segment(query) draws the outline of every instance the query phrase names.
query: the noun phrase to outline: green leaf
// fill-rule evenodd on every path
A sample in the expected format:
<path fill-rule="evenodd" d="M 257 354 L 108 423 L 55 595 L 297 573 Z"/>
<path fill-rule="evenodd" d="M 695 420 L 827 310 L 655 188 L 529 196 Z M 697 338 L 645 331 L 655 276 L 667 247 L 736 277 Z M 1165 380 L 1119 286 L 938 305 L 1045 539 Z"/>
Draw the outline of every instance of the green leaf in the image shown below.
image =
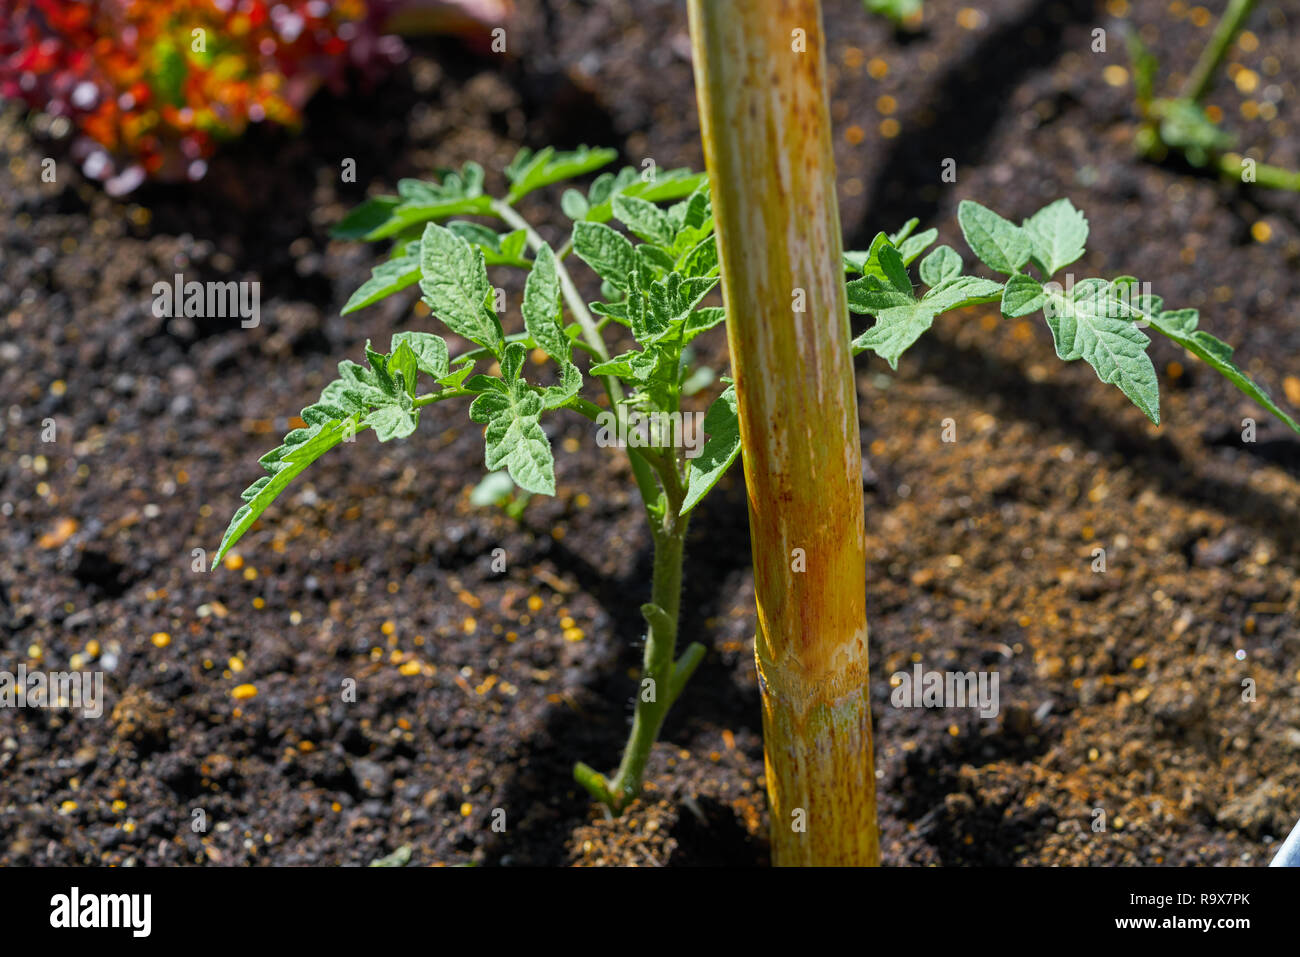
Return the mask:
<path fill-rule="evenodd" d="M 968 244 L 982 262 L 995 271 L 1009 275 L 1017 272 L 1029 261 L 1033 248 L 1029 236 L 1024 230 L 985 207 L 971 200 L 963 200 L 959 205 L 958 213 L 959 225 Z"/>
<path fill-rule="evenodd" d="M 590 374 L 599 376 L 613 375 L 623 379 L 634 379 L 637 374 L 633 366 L 633 360 L 646 354 L 639 350 L 634 350 L 610 358 L 602 362 L 592 364 L 589 369 Z"/>
<path fill-rule="evenodd" d="M 500 250 L 500 235 L 494 230 L 481 224 L 460 220 L 454 220 L 447 223 L 445 228 L 472 245 L 478 245 L 484 247 L 485 254 L 490 250 L 495 252 Z"/>
<path fill-rule="evenodd" d="M 575 224 L 573 239 L 573 251 L 604 280 L 624 292 L 628 291 L 631 274 L 636 270 L 637 260 L 632 243 L 617 231 L 605 225 L 592 222 L 580 221 Z"/>
<path fill-rule="evenodd" d="M 1135 98 L 1143 109 L 1152 100 L 1155 78 L 1160 65 L 1157 58 L 1149 52 L 1138 36 L 1136 31 L 1130 30 L 1126 32 L 1126 46 L 1133 68 Z"/>
<path fill-rule="evenodd" d="M 675 259 L 669 251 L 653 243 L 643 242 L 634 247 L 635 256 L 642 276 L 648 281 L 663 277 L 674 271 Z"/>
<path fill-rule="evenodd" d="M 479 247 L 483 252 L 486 266 L 505 265 L 520 268 L 529 268 L 531 264 L 523 255 L 526 242 L 526 232 L 521 229 L 502 234 L 480 224 L 463 221 L 451 221 L 446 224 L 446 228 L 471 244 Z"/>
<path fill-rule="evenodd" d="M 1117 385 L 1152 422 L 1159 424 L 1158 382 L 1153 364 L 1146 352 L 1150 340 L 1132 321 L 1136 313 L 1111 294 L 1111 284 L 1102 279 L 1087 279 L 1073 287 L 1069 295 L 1050 286 L 1044 287 L 1047 299 L 1043 309 L 1053 336 L 1058 356 L 1066 362 L 1084 358 L 1095 369 L 1102 382 Z"/>
<path fill-rule="evenodd" d="M 368 866 L 371 867 L 404 867 L 410 862 L 412 849 L 410 845 L 403 845 L 387 856 L 381 857 L 371 861 Z"/>
<path fill-rule="evenodd" d="M 910 236 L 900 242 L 893 243 L 898 250 L 905 265 L 909 265 L 934 242 L 938 235 L 938 229 L 930 229 L 914 236 Z"/>
<path fill-rule="evenodd" d="M 367 240 L 376 240 L 392 237 L 405 230 L 429 222 L 444 219 L 454 216 L 475 215 L 486 215 L 490 210 L 491 198 L 484 196 L 473 198 L 450 200 L 444 202 L 424 204 L 404 204 L 396 209 L 388 222 L 362 237 Z"/>
<path fill-rule="evenodd" d="M 500 240 L 500 258 L 496 259 L 485 253 L 486 265 L 494 265 L 499 264 L 524 266 L 527 262 L 524 256 L 527 240 L 527 231 L 521 228 L 501 235 Z"/>
<path fill-rule="evenodd" d="M 876 316 L 876 323 L 852 342 L 855 355 L 870 348 L 896 368 L 900 355 L 931 327 L 936 316 L 947 311 L 994 300 L 1002 293 L 1001 283 L 976 277 L 953 275 L 938 282 L 917 302 L 910 290 L 910 283 L 905 272 L 887 281 L 870 274 L 846 285 L 850 311 L 870 313 Z M 896 274 L 901 265 L 901 255 L 887 244 L 879 248 L 879 263 L 883 274 Z M 937 249 L 940 258 L 922 268 L 933 279 L 937 279 L 941 271 L 960 267 L 959 257 L 954 261 Z"/>
<path fill-rule="evenodd" d="M 922 301 L 935 308 L 938 314 L 972 305 L 996 301 L 1001 297 L 1003 289 L 1001 284 L 995 281 L 978 277 L 966 276 L 957 276 L 942 283 L 931 289 L 922 297 Z"/>
<path fill-rule="evenodd" d="M 643 178 L 642 171 L 627 166 L 617 174 L 602 174 L 593 182 L 588 194 L 588 208 L 584 219 L 589 222 L 604 223 L 613 217 L 612 203 L 615 197 L 621 195 L 638 198 L 651 202 L 660 202 L 688 197 L 707 182 L 707 175 L 684 168 L 663 171 L 656 169 L 650 178 Z"/>
<path fill-rule="evenodd" d="M 1142 303 L 1137 310 L 1141 317 L 1149 321 L 1150 326 L 1184 348 L 1223 376 L 1243 393 L 1274 415 L 1295 432 L 1300 433 L 1300 423 L 1279 407 L 1263 388 L 1249 378 L 1241 368 L 1232 361 L 1233 348 L 1205 331 L 1197 329 L 1199 315 L 1196 309 L 1169 310 L 1141 308 L 1148 304 Z"/>
<path fill-rule="evenodd" d="M 435 315 L 457 334 L 499 354 L 503 338 L 500 320 L 488 305 L 492 292 L 487 276 L 483 252 L 445 228 L 431 222 L 425 229 L 421 242 L 421 274 L 420 285 L 424 299 Z"/>
<path fill-rule="evenodd" d="M 898 247 L 911 236 L 916 227 L 920 223 L 919 218 L 913 217 L 906 222 L 899 230 L 887 237 L 889 241 L 893 246 Z"/>
<path fill-rule="evenodd" d="M 682 515 L 689 512 L 713 487 L 731 466 L 740 450 L 740 437 L 735 388 L 731 385 L 709 406 L 703 425 L 708 437 L 699 456 L 687 460 L 687 488 L 681 510 Z"/>
<path fill-rule="evenodd" d="M 919 268 L 920 277 L 927 286 L 934 287 L 961 274 L 963 263 L 961 256 L 951 247 L 946 245 L 941 245 L 934 250 L 921 261 Z"/>
<path fill-rule="evenodd" d="M 866 255 L 858 261 L 864 274 L 860 279 L 850 281 L 846 286 L 849 309 L 854 312 L 877 315 L 887 309 L 912 307 L 916 300 L 901 252 L 895 248 L 884 233 L 878 233 Z M 902 232 L 909 232 L 914 223 L 910 220 Z M 934 278 L 934 268 L 927 270 Z M 925 241 L 933 242 L 933 236 Z"/>
<path fill-rule="evenodd" d="M 421 276 L 419 250 L 416 248 L 386 261 L 372 268 L 372 276 L 353 293 L 341 311 L 341 315 L 346 315 L 396 293 L 418 282 Z"/>
<path fill-rule="evenodd" d="M 505 172 L 511 184 L 507 200 L 512 203 L 528 193 L 547 185 L 580 176 L 613 162 L 618 155 L 616 150 L 605 148 L 590 148 L 584 145 L 573 151 L 559 152 L 549 147 L 534 153 L 526 148 L 520 150 Z"/>
<path fill-rule="evenodd" d="M 593 365 L 590 369 L 592 375 L 613 375 L 640 388 L 659 393 L 675 384 L 676 359 L 662 343 L 657 343 L 644 350 L 633 350 L 614 357 L 605 362 Z M 660 388 L 646 388 L 654 386 Z"/>
<path fill-rule="evenodd" d="M 565 333 L 561 322 L 560 287 L 554 254 L 546 243 L 537 252 L 533 269 L 526 280 L 522 311 L 528 334 L 545 352 L 559 364 L 560 382 L 544 389 L 542 395 L 543 409 L 557 408 L 577 394 L 582 384 L 582 374 L 571 361 L 572 341 Z"/>
<path fill-rule="evenodd" d="M 560 303 L 561 291 L 554 255 L 548 244 L 543 244 L 537 251 L 533 268 L 526 280 L 522 306 L 522 311 L 526 329 L 535 342 L 551 357 L 561 362 L 569 360 L 572 343 L 564 333 L 560 320 Z"/>
<path fill-rule="evenodd" d="M 582 376 L 580 370 L 570 361 L 565 360 L 560 365 L 560 381 L 556 384 L 545 388 L 542 393 L 543 409 L 553 409 L 562 406 L 579 393 L 582 383 Z"/>
<path fill-rule="evenodd" d="M 407 178 L 398 182 L 398 197 L 387 196 L 373 197 L 347 215 L 332 232 L 336 238 L 374 240 L 392 237 L 424 222 L 460 215 L 482 215 L 490 211 L 491 198 L 482 194 L 483 169 L 475 163 L 467 163 L 460 172 L 442 170 L 440 184 Z"/>
<path fill-rule="evenodd" d="M 685 396 L 695 395 L 712 384 L 717 378 L 715 371 L 710 366 L 699 366 L 692 370 L 687 375 L 684 363 L 683 374 L 681 382 L 681 393 Z"/>
<path fill-rule="evenodd" d="M 474 360 L 461 356 L 456 359 L 455 363 L 464 363 L 460 365 L 454 365 L 447 375 L 440 377 L 436 382 L 445 389 L 459 389 L 463 387 L 466 379 L 473 373 L 475 366 Z"/>
<path fill-rule="evenodd" d="M 340 379 L 329 383 L 322 391 L 319 403 L 303 410 L 302 417 L 311 424 L 316 424 L 310 416 L 318 406 L 331 411 L 325 418 L 341 418 L 368 410 L 369 404 L 344 381 Z"/>
<path fill-rule="evenodd" d="M 400 385 L 401 389 L 410 397 L 414 398 L 416 388 L 417 370 L 417 357 L 410 345 L 405 340 L 396 342 L 391 351 L 387 361 L 387 370 Z"/>
<path fill-rule="evenodd" d="M 367 340 L 365 348 L 366 357 L 371 369 L 371 379 L 377 386 L 384 398 L 378 401 L 379 404 L 384 404 L 388 401 L 396 398 L 399 391 L 392 377 L 388 371 L 388 357 L 372 350 L 370 340 Z"/>
<path fill-rule="evenodd" d="M 721 307 L 704 307 L 696 310 L 687 317 L 683 331 L 683 343 L 688 343 L 704 332 L 725 321 L 725 309 Z"/>
<path fill-rule="evenodd" d="M 906 293 L 910 299 L 912 287 L 902 256 L 885 233 L 881 232 L 874 237 L 869 249 L 865 253 L 853 251 L 844 253 L 846 268 L 862 272 L 864 276 L 878 278 L 896 290 Z M 905 230 L 909 231 L 910 224 Z"/>
<path fill-rule="evenodd" d="M 869 277 L 878 275 L 883 278 L 895 289 L 912 296 L 912 285 L 901 252 L 887 242 L 878 249 L 874 264 L 870 260 L 866 265 L 865 275 Z M 878 267 L 878 272 L 872 266 Z"/>
<path fill-rule="evenodd" d="M 270 474 L 258 479 L 243 494 L 246 503 L 236 511 L 224 534 L 210 569 L 214 570 L 219 567 L 223 558 L 294 478 L 321 456 L 364 426 L 357 424 L 355 417 L 348 416 L 319 422 L 306 429 L 293 430 L 306 435 L 295 435 L 295 445 L 283 444 L 262 457 L 260 462 Z"/>
<path fill-rule="evenodd" d="M 675 265 L 675 270 L 681 273 L 684 278 L 697 278 L 717 276 L 720 268 L 715 235 L 709 235 L 683 254 Z"/>
<path fill-rule="evenodd" d="M 565 215 L 574 220 L 584 219 L 590 208 L 588 200 L 579 190 L 570 188 L 564 191 L 561 198 L 561 208 Z"/>
<path fill-rule="evenodd" d="M 1060 269 L 1078 260 L 1084 253 L 1089 230 L 1088 222 L 1083 213 L 1075 208 L 1068 198 L 1062 198 L 1044 207 L 1024 222 L 1022 227 L 1032 243 L 1032 258 L 1047 280 Z"/>
<path fill-rule="evenodd" d="M 414 356 L 416 366 L 418 370 L 438 380 L 448 375 L 450 367 L 448 346 L 440 336 L 425 332 L 409 331 L 394 334 L 391 341 L 390 354 L 396 354 L 403 343 L 409 347 Z"/>
<path fill-rule="evenodd" d="M 330 234 L 336 238 L 358 240 L 367 238 L 371 232 L 388 222 L 401 201 L 397 196 L 376 196 L 368 199 L 348 213 L 333 229 Z"/>
<path fill-rule="evenodd" d="M 402 408 L 396 405 L 387 405 L 374 410 L 364 419 L 364 424 L 374 429 L 380 442 L 386 442 L 393 439 L 405 438 L 414 432 L 418 424 L 419 410 Z"/>
<path fill-rule="evenodd" d="M 331 448 L 364 428 L 373 427 L 381 442 L 410 435 L 418 424 L 419 412 L 413 405 L 417 369 L 437 377 L 448 372 L 445 342 L 427 333 L 410 332 L 394 335 L 391 354 L 386 356 L 376 353 L 368 340 L 365 350 L 370 368 L 345 360 L 339 364 L 341 378 L 326 385 L 318 402 L 302 410 L 301 416 L 307 426 L 290 431 L 279 446 L 262 456 L 259 462 L 269 474 L 250 485 L 241 496 L 246 504 L 235 513 L 219 547 L 214 567 L 296 475 Z"/>
<path fill-rule="evenodd" d="M 484 171 L 478 163 L 469 162 L 464 165 L 459 173 L 454 170 L 444 169 L 438 171 L 439 182 L 424 181 L 412 178 L 400 179 L 397 185 L 399 197 L 406 202 L 422 204 L 434 204 L 448 201 L 481 196 L 484 179 Z"/>
<path fill-rule="evenodd" d="M 653 243 L 667 247 L 671 246 L 677 232 L 668 213 L 655 204 L 639 198 L 624 194 L 615 197 L 612 202 L 614 216 L 626 225 L 636 235 L 647 242 Z"/>
<path fill-rule="evenodd" d="M 852 281 L 846 284 L 848 307 L 852 312 L 859 313 L 877 314 L 884 309 L 909 306 L 916 301 L 910 291 L 906 292 L 900 291 L 882 279 L 869 275 Z"/>
<path fill-rule="evenodd" d="M 939 310 L 936 305 L 924 301 L 882 309 L 876 314 L 877 320 L 873 326 L 855 339 L 852 344 L 855 355 L 866 349 L 871 349 L 887 361 L 896 370 L 898 360 L 902 353 L 930 328 Z"/>
<path fill-rule="evenodd" d="M 704 183 L 686 199 L 671 206 L 667 211 L 671 225 L 675 233 L 671 249 L 674 255 L 679 256 L 695 247 L 713 233 L 714 227 L 711 199 L 708 184 Z"/>
<path fill-rule="evenodd" d="M 861 273 L 870 255 L 870 251 L 856 250 L 846 251 L 842 253 L 842 264 L 846 272 L 856 272 Z"/>
<path fill-rule="evenodd" d="M 493 471 L 505 468 L 518 487 L 533 493 L 553 495 L 555 490 L 554 465 L 549 441 L 538 423 L 543 406 L 541 397 L 529 389 L 522 380 L 508 379 L 503 390 L 486 391 L 475 398 L 470 410 L 470 418 L 485 425 L 486 467 Z"/>
<path fill-rule="evenodd" d="M 672 272 L 663 279 L 652 282 L 648 291 L 648 308 L 640 308 L 638 303 L 639 283 L 635 276 L 628 298 L 629 317 L 634 335 L 642 344 L 653 342 L 678 330 L 705 297 L 718 283 L 718 278 L 683 279 L 680 274 Z"/>
<path fill-rule="evenodd" d="M 1046 302 L 1046 295 L 1042 284 L 1028 275 L 1018 274 L 1009 278 L 1004 288 L 1001 309 L 1004 316 L 1011 318 L 1018 318 L 1042 309 Z"/>
<path fill-rule="evenodd" d="M 646 344 L 652 342 L 668 330 L 668 317 L 664 315 L 662 307 L 658 309 L 652 307 L 643 293 L 639 270 L 633 270 L 629 275 L 628 297 L 626 303 L 628 320 L 634 336 L 639 343 Z"/>

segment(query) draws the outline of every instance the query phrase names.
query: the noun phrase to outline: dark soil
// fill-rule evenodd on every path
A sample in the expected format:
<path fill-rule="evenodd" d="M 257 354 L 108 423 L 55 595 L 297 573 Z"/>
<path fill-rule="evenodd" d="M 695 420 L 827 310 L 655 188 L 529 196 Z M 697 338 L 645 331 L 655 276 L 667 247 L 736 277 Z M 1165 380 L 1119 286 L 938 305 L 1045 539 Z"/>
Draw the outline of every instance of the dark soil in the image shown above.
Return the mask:
<path fill-rule="evenodd" d="M 431 407 L 417 441 L 343 446 L 296 483 L 216 575 L 192 571 L 193 549 L 213 551 L 256 462 L 344 359 L 422 319 L 412 292 L 343 319 L 337 312 L 381 250 L 328 240 L 327 231 L 367 190 L 473 158 L 498 172 L 520 145 L 616 145 L 627 163 L 701 166 L 683 4 L 642 0 L 604 4 L 549 2 L 511 29 L 515 58 L 474 59 L 452 44 L 428 44 L 380 91 L 313 101 L 302 137 L 263 130 L 224 150 L 200 186 L 152 186 L 114 202 L 60 161 L 58 184 L 40 183 L 40 158 L 60 155 L 12 108 L 0 114 L 0 325 L 0 668 L 104 670 L 109 704 L 100 721 L 47 710 L 0 710 L 0 864 L 364 863 L 410 844 L 413 864 L 759 864 L 768 860 L 758 691 L 752 661 L 753 598 L 742 479 L 737 468 L 694 521 L 681 632 L 711 651 L 664 729 L 644 799 L 619 821 L 605 820 L 570 780 L 573 760 L 612 768 L 625 735 L 650 558 L 648 535 L 621 462 L 595 447 L 581 419 L 554 417 L 559 494 L 532 502 L 519 523 L 467 500 L 482 471 L 482 439 L 461 408 Z M 1081 363 L 1061 366 L 1044 325 L 974 310 L 942 322 L 893 372 L 874 359 L 859 366 L 870 556 L 868 587 L 883 853 L 888 864 L 1262 864 L 1300 813 L 1300 644 L 1293 621 L 1300 604 L 1300 442 L 1219 379 L 1157 341 L 1165 424 L 1158 429 Z M 971 196 L 1016 219 L 1065 194 L 1090 215 L 1093 249 L 1077 274 L 1136 274 L 1238 348 L 1243 365 L 1295 409 L 1300 392 L 1300 222 L 1297 199 L 1133 159 L 1134 119 L 1120 25 L 1138 25 L 1170 75 L 1186 72 L 1211 26 L 1183 3 L 1068 2 L 927 0 L 922 31 L 901 37 L 852 0 L 826 2 L 846 242 L 857 249 L 916 214 L 957 245 L 956 203 Z M 1258 13 L 1228 62 L 1258 79 L 1222 77 L 1212 100 L 1261 161 L 1300 165 L 1300 4 L 1281 1 Z M 1003 714 L 893 709 L 888 676 L 916 661 L 933 670 L 998 669 Z M 154 318 L 151 287 L 181 271 L 187 278 L 261 281 L 262 324 Z M 559 235 L 554 191 L 524 209 Z M 342 158 L 356 158 L 359 184 L 338 183 Z M 716 331 L 705 353 L 722 366 L 726 343 Z M 1257 443 L 1240 441 L 1244 417 L 1259 419 Z M 957 184 L 939 181 L 944 158 L 957 160 Z M 1090 52 L 1096 27 L 1108 30 L 1108 53 Z M 508 571 L 492 571 L 492 549 L 506 549 Z M 1096 547 L 1106 548 L 1107 572 L 1091 571 Z"/>

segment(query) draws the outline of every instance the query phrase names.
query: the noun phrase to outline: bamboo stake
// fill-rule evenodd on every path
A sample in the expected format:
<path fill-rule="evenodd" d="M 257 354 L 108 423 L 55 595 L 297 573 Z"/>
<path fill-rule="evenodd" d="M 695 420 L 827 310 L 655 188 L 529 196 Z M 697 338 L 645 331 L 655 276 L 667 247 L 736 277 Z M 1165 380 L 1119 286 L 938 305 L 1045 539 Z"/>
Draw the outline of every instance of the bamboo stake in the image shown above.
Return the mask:
<path fill-rule="evenodd" d="M 756 657 L 762 700 L 774 864 L 782 865 L 873 865 L 879 863 L 869 696 L 860 443 L 825 77 L 824 41 L 818 0 L 689 0 L 697 94 L 720 253 L 732 368 L 736 381 L 749 509 L 758 615 Z"/>

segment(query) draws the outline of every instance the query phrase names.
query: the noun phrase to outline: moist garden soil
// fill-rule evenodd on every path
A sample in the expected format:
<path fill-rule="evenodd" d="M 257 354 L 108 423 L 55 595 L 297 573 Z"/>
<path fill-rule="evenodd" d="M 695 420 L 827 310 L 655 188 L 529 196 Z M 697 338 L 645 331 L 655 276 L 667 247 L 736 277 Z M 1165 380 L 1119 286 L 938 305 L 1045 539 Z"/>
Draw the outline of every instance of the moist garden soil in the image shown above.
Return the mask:
<path fill-rule="evenodd" d="M 539 4 L 510 30 L 511 56 L 478 58 L 451 43 L 428 42 L 381 88 L 313 100 L 301 136 L 261 129 L 222 150 L 200 185 L 150 185 L 120 202 L 80 178 L 64 152 L 12 106 L 0 113 L 0 669 L 102 670 L 108 699 L 101 719 L 47 710 L 0 710 L 0 864 L 363 864 L 409 845 L 411 864 L 766 864 L 768 843 L 746 502 L 738 466 L 692 520 L 681 636 L 710 650 L 664 729 L 641 802 L 609 821 L 571 781 L 574 760 L 612 769 L 626 734 L 650 570 L 650 540 L 624 461 L 596 446 L 585 419 L 558 413 L 546 422 L 557 451 L 557 496 L 532 500 L 519 522 L 468 500 L 484 469 L 481 430 L 449 402 L 426 409 L 416 438 L 379 446 L 369 433 L 333 452 L 294 484 L 216 574 L 194 572 L 195 548 L 212 554 L 257 462 L 345 359 L 400 328 L 433 328 L 412 291 L 345 318 L 338 312 L 383 248 L 328 240 L 328 229 L 367 191 L 472 159 L 498 173 L 520 145 L 614 145 L 626 164 L 701 167 L 684 3 Z M 891 864 L 1263 864 L 1300 812 L 1300 643 L 1292 623 L 1300 602 L 1300 442 L 1221 380 L 1158 340 L 1164 423 L 1157 429 L 1082 363 L 1060 364 L 1041 318 L 1013 322 L 974 308 L 944 320 L 892 371 L 875 357 L 859 361 L 875 731 L 884 862 Z M 1296 409 L 1300 396 L 1300 204 L 1293 198 L 1137 160 L 1123 24 L 1139 27 L 1170 73 L 1185 74 L 1211 25 L 1185 4 L 927 0 L 922 29 L 899 35 L 852 0 L 830 0 L 825 6 L 845 243 L 856 249 L 915 214 L 961 250 L 955 206 L 969 196 L 1017 219 L 1066 194 L 1091 218 L 1091 251 L 1076 276 L 1134 274 L 1238 348 L 1245 368 Z M 1300 6 L 1281 2 L 1256 15 L 1210 100 L 1261 161 L 1300 165 Z M 891 707 L 890 675 L 920 662 L 928 670 L 997 670 L 1001 715 Z M 187 279 L 260 281 L 262 320 L 155 318 L 152 287 L 179 272 Z M 563 228 L 555 189 L 524 206 L 552 239 Z M 725 368 L 722 330 L 702 341 L 705 361 Z M 519 276 L 504 276 L 514 325 L 518 326 Z M 41 183 L 42 157 L 58 159 L 58 183 Z M 357 184 L 339 182 L 343 159 L 356 159 Z M 1242 442 L 1244 418 L 1258 420 L 1257 442 Z M 1095 28 L 1107 30 L 1107 53 L 1091 51 Z M 956 184 L 939 180 L 946 158 L 956 160 Z"/>

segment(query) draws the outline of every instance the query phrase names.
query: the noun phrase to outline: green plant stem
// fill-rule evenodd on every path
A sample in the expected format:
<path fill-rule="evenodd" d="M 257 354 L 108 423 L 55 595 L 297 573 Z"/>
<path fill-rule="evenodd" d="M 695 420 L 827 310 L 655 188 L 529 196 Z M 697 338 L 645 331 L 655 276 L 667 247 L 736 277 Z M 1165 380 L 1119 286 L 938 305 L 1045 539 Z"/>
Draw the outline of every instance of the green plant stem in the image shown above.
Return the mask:
<path fill-rule="evenodd" d="M 1300 173 L 1273 165 L 1256 163 L 1254 170 L 1254 183 L 1268 188 L 1300 192 Z M 1219 169 L 1224 175 L 1240 181 L 1245 166 L 1243 158 L 1235 154 L 1228 154 L 1218 158 Z"/>
<path fill-rule="evenodd" d="M 1215 29 L 1208 43 L 1183 88 L 1182 97 L 1197 102 L 1204 96 L 1224 58 L 1233 39 L 1254 7 L 1256 0 L 1230 0 L 1228 7 Z"/>
<path fill-rule="evenodd" d="M 582 335 L 592 354 L 598 361 L 603 362 L 609 359 L 608 349 L 598 328 L 561 258 L 557 256 L 555 265 L 562 295 L 582 331 Z M 490 211 L 514 228 L 524 230 L 528 245 L 535 253 L 545 242 L 531 225 L 505 201 L 493 199 Z M 648 510 L 659 498 L 653 476 L 637 456 L 629 454 L 629 459 L 638 489 Z M 612 407 L 616 408 L 625 399 L 622 387 L 613 375 L 600 376 Z"/>
<path fill-rule="evenodd" d="M 460 354 L 452 359 L 452 363 L 460 362 L 464 360 L 475 360 L 497 356 L 493 349 L 486 347 L 479 347 Z M 534 341 L 528 332 L 507 335 L 503 337 L 506 344 L 517 342 L 529 343 Z M 595 356 L 597 352 L 589 344 L 582 340 L 571 340 L 574 347 Z"/>
<path fill-rule="evenodd" d="M 592 795 L 615 811 L 620 811 L 640 793 L 646 764 L 667 713 L 706 652 L 702 645 L 694 642 L 674 661 L 679 612 L 684 545 L 689 517 L 679 514 L 683 491 L 673 460 L 667 459 L 659 473 L 669 482 L 666 488 L 667 507 L 661 523 L 652 524 L 654 559 L 651 601 L 640 608 L 647 625 L 641 680 L 638 687 L 632 725 L 620 765 L 611 780 L 580 763 L 574 767 L 574 776 Z"/>
<path fill-rule="evenodd" d="M 680 530 L 660 530 L 654 537 L 654 564 L 651 604 L 641 607 L 647 626 L 642 672 L 630 735 L 618 770 L 611 785 L 611 791 L 620 807 L 640 792 L 645 766 L 672 698 L 671 685 L 680 597 L 684 537 L 686 521 L 683 517 L 680 521 Z"/>
<path fill-rule="evenodd" d="M 475 397 L 477 393 L 463 389 L 444 389 L 437 392 L 419 396 L 414 399 L 412 404 L 413 408 L 420 408 L 449 399 L 463 397 Z"/>

